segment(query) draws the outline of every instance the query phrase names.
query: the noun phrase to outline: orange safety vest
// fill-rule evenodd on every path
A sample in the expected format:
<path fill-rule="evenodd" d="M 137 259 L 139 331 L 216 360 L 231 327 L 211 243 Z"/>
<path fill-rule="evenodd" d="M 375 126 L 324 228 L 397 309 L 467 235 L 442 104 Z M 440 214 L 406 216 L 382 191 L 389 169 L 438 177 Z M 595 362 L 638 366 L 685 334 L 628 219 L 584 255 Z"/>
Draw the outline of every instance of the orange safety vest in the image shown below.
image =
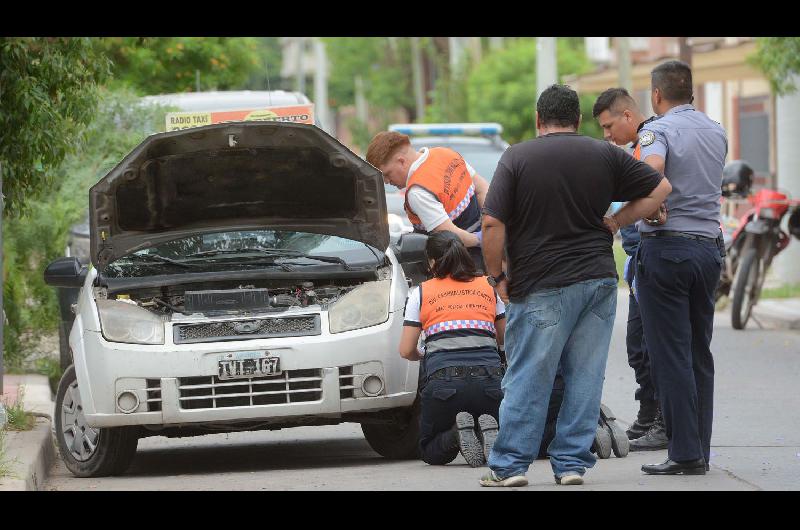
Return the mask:
<path fill-rule="evenodd" d="M 639 142 L 637 140 L 637 143 L 632 155 L 636 160 L 641 160 L 641 146 Z"/>
<path fill-rule="evenodd" d="M 434 353 L 441 350 L 496 349 L 495 328 L 496 306 L 497 301 L 495 291 L 488 283 L 486 277 L 481 276 L 467 282 L 459 281 L 449 278 L 436 278 L 420 283 L 421 296 L 420 315 L 421 326 L 424 333 L 427 353 Z"/>
<path fill-rule="evenodd" d="M 480 224 L 480 213 L 475 196 L 475 189 L 472 178 L 461 155 L 451 149 L 442 147 L 429 148 L 426 160 L 413 172 L 407 182 L 407 190 L 414 186 L 419 186 L 435 195 L 442 204 L 451 221 L 458 227 L 468 231 L 474 231 Z M 421 220 L 408 205 L 407 194 L 404 207 L 410 221 L 416 230 L 426 232 L 425 228 Z"/>

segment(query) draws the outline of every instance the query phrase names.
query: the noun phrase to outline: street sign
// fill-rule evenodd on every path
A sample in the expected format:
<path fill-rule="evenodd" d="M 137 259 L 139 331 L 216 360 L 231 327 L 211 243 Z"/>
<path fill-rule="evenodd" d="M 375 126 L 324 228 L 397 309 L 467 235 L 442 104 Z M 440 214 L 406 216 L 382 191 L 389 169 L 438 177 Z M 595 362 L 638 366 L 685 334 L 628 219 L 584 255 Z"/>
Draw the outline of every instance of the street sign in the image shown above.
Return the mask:
<path fill-rule="evenodd" d="M 166 114 L 166 132 L 232 121 L 271 121 L 314 124 L 314 104 L 267 107 L 256 109 L 251 109 L 228 111 L 194 112 L 174 112 Z"/>

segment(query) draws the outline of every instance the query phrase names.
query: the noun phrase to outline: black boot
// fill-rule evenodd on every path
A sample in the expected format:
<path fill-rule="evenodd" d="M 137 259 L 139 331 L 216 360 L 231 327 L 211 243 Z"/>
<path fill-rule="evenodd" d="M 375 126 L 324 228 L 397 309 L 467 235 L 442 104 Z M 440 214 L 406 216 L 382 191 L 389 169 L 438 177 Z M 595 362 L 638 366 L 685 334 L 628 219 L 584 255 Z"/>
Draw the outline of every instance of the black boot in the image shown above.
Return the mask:
<path fill-rule="evenodd" d="M 635 421 L 626 432 L 626 434 L 629 440 L 634 440 L 644 436 L 653 425 L 658 408 L 657 400 L 652 399 L 640 399 L 640 405 L 636 420 Z"/>
<path fill-rule="evenodd" d="M 652 451 L 666 449 L 668 448 L 668 440 L 660 409 L 659 409 L 652 425 L 645 435 L 630 442 L 630 451 Z"/>

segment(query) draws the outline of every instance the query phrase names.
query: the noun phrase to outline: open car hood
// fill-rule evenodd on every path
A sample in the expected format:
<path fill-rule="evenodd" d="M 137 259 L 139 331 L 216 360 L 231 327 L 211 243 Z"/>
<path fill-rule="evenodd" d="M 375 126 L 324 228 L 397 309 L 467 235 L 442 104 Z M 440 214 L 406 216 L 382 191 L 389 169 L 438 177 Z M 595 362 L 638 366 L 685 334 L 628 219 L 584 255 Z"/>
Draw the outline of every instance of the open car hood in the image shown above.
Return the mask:
<path fill-rule="evenodd" d="M 380 172 L 322 130 L 313 125 L 269 122 L 234 122 L 150 135 L 90 190 L 91 261 L 99 270 L 120 257 L 162 242 L 197 234 L 237 230 L 276 229 L 326 234 L 357 240 L 382 250 L 390 244 L 383 179 Z"/>

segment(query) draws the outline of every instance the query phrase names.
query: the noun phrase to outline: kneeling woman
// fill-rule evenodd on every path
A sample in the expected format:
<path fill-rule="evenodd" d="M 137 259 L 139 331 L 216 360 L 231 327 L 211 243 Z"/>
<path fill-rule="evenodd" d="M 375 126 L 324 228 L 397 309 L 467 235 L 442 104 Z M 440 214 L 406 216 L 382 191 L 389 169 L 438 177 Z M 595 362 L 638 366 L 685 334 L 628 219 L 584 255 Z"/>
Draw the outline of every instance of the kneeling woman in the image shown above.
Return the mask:
<path fill-rule="evenodd" d="M 421 360 L 422 356 L 417 348 L 420 334 L 424 332 L 426 383 L 421 392 L 420 448 L 423 460 L 428 463 L 442 465 L 451 462 L 460 452 L 472 467 L 484 466 L 497 434 L 497 421 L 502 392 L 500 386 L 503 374 L 498 347 L 503 341 L 505 325 L 504 307 L 485 277 L 479 274 L 467 249 L 455 233 L 444 231 L 431 233 L 426 245 L 426 252 L 433 277 L 412 291 L 407 302 L 400 351 L 402 357 L 411 361 Z"/>

